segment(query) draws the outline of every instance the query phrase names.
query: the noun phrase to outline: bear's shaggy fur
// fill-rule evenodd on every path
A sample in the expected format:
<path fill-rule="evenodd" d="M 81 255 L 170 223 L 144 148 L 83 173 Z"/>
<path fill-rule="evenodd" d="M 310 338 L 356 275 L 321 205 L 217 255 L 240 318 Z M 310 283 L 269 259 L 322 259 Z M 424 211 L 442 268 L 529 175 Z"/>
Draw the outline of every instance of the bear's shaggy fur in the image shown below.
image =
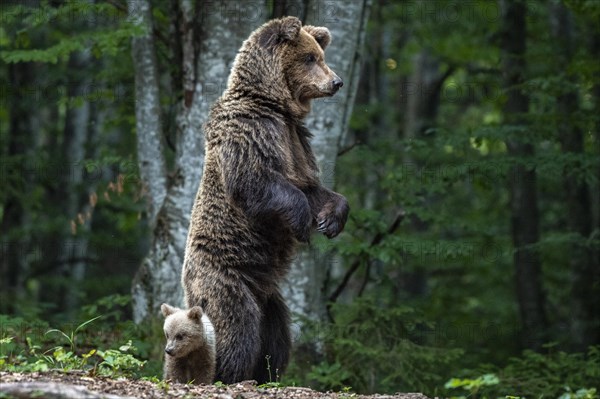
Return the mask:
<path fill-rule="evenodd" d="M 182 275 L 182 281 L 188 307 L 201 305 L 214 324 L 217 338 L 217 380 L 227 383 L 250 379 L 263 383 L 282 373 L 288 362 L 291 343 L 289 328 L 289 313 L 277 285 L 287 273 L 297 242 L 308 242 L 311 231 L 315 228 L 330 238 L 340 234 L 345 224 L 349 209 L 347 201 L 343 196 L 323 187 L 318 178 L 318 168 L 310 144 L 311 135 L 302 122 L 310 109 L 310 100 L 335 94 L 343 82 L 324 62 L 324 51 L 331 39 L 328 29 L 321 27 L 303 26 L 297 18 L 287 17 L 268 22 L 251 34 L 241 47 L 233 65 L 226 90 L 213 107 L 205 127 L 206 143 L 205 161 L 202 182 L 193 208 Z"/>
<path fill-rule="evenodd" d="M 214 380 L 216 364 L 216 343 L 214 329 L 209 319 L 197 305 L 188 310 L 184 310 L 162 303 L 161 310 L 165 318 L 164 331 L 167 342 L 165 348 L 164 379 L 179 383 L 210 384 Z"/>

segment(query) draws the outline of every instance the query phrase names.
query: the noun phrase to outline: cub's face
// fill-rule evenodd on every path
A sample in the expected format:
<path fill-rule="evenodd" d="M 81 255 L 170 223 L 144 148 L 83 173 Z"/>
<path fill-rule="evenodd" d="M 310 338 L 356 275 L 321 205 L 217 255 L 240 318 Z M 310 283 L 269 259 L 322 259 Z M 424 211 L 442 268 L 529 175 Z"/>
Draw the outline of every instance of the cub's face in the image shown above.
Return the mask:
<path fill-rule="evenodd" d="M 296 41 L 287 46 L 283 53 L 284 61 L 283 66 L 288 85 L 293 97 L 303 103 L 315 98 L 332 96 L 343 86 L 343 82 L 329 67 L 325 62 L 324 51 L 331 39 L 328 29 L 321 27 L 305 26 L 300 30 Z"/>
<path fill-rule="evenodd" d="M 166 355 L 177 358 L 186 356 L 191 352 L 199 348 L 205 340 L 202 319 L 202 310 L 198 307 L 194 307 L 188 310 L 184 310 L 164 304 L 161 307 L 162 314 L 166 317 L 164 325 L 164 333 L 167 340 L 165 351 Z"/>

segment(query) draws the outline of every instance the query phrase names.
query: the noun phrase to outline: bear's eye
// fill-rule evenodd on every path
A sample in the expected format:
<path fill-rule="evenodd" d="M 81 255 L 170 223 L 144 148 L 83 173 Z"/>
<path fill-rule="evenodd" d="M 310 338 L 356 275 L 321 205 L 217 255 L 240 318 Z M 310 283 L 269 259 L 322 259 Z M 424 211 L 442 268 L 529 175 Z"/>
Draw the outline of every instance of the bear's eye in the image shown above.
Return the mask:
<path fill-rule="evenodd" d="M 178 334 L 176 334 L 175 339 L 177 340 L 181 340 L 183 338 L 184 334 L 180 333 Z"/>
<path fill-rule="evenodd" d="M 305 56 L 305 60 L 306 64 L 311 64 L 316 62 L 316 57 L 315 55 L 311 53 L 312 54 L 308 54 Z"/>

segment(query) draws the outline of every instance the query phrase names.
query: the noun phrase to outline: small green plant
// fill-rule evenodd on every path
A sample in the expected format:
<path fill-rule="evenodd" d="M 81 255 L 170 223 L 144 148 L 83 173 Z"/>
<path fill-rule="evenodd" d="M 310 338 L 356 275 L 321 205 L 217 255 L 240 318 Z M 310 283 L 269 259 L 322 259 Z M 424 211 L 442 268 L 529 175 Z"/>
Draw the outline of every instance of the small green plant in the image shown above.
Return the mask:
<path fill-rule="evenodd" d="M 47 330 L 41 337 L 41 342 L 34 341 L 35 330 L 27 329 L 20 319 L 5 319 L 7 328 L 0 340 L 0 371 L 26 372 L 45 371 L 52 369 L 64 371 L 80 370 L 112 377 L 130 377 L 138 373 L 146 362 L 138 359 L 133 354 L 138 349 L 133 345 L 131 340 L 117 349 L 99 349 L 95 348 L 87 349 L 82 354 L 78 344 L 78 334 L 88 325 L 102 316 L 97 316 L 80 324 L 69 332 L 55 328 Z M 15 332 L 26 331 L 24 338 L 17 340 Z M 42 352 L 43 348 L 47 348 L 51 347 Z M 28 335 L 31 330 L 33 335 Z"/>
<path fill-rule="evenodd" d="M 282 384 L 278 381 L 279 379 L 278 370 L 275 370 L 275 380 L 273 380 L 270 362 L 271 355 L 266 355 L 265 358 L 267 365 L 267 370 L 269 377 L 269 382 L 260 385 L 259 388 L 278 388 L 282 387 Z"/>
<path fill-rule="evenodd" d="M 585 388 L 578 389 L 577 391 L 573 392 L 569 386 L 565 387 L 565 392 L 557 399 L 598 399 L 598 396 L 596 388 L 587 389 Z"/>
<path fill-rule="evenodd" d="M 162 390 L 165 394 L 167 394 L 170 388 L 170 385 L 168 381 L 164 380 L 161 380 L 156 383 L 156 384 L 158 388 Z"/>
<path fill-rule="evenodd" d="M 447 389 L 461 389 L 465 390 L 469 393 L 468 397 L 476 398 L 478 393 L 482 387 L 496 385 L 501 382 L 495 374 L 486 374 L 481 376 L 474 379 L 470 379 L 466 378 L 465 379 L 453 378 L 448 381 L 444 386 Z"/>
<path fill-rule="evenodd" d="M 282 388 L 283 386 L 284 385 L 279 382 L 268 382 L 257 386 L 260 388 Z"/>
<path fill-rule="evenodd" d="M 137 371 L 141 370 L 146 362 L 138 359 L 130 352 L 135 352 L 136 349 L 129 340 L 128 343 L 119 347 L 118 350 L 112 349 L 104 350 L 98 350 L 97 354 L 102 360 L 99 364 L 97 369 L 99 374 L 112 377 L 118 377 L 122 376 L 129 377 L 133 376 Z"/>
<path fill-rule="evenodd" d="M 57 329 L 52 329 L 47 331 L 46 334 L 57 333 L 61 335 L 66 338 L 70 346 L 71 352 L 75 353 L 76 345 L 77 333 L 85 327 L 96 320 L 103 316 L 97 316 L 80 324 L 73 330 L 68 334 L 67 334 L 61 330 Z"/>
<path fill-rule="evenodd" d="M 79 356 L 76 353 L 77 334 L 88 325 L 101 317 L 102 316 L 97 316 L 80 324 L 68 334 L 61 330 L 57 329 L 50 329 L 44 334 L 46 335 L 55 333 L 66 339 L 70 350 L 66 350 L 61 346 L 57 346 L 43 353 L 42 359 L 53 368 L 58 368 L 66 371 L 70 371 L 76 369 L 85 369 L 89 360 L 96 352 L 95 348 Z M 30 339 L 28 337 L 28 343 L 32 348 Z M 50 351 L 52 355 L 47 355 Z"/>
<path fill-rule="evenodd" d="M 348 386 L 343 386 L 340 393 L 340 398 L 352 398 L 356 396 L 356 395 L 357 394 L 352 392 L 352 387 Z"/>
<path fill-rule="evenodd" d="M 266 355 L 265 357 L 267 364 L 267 369 L 269 377 L 269 383 L 277 383 L 279 380 L 279 373 L 278 375 L 279 370 L 277 369 L 275 369 L 275 379 L 273 379 L 271 368 L 270 360 L 271 356 L 270 355 Z"/>

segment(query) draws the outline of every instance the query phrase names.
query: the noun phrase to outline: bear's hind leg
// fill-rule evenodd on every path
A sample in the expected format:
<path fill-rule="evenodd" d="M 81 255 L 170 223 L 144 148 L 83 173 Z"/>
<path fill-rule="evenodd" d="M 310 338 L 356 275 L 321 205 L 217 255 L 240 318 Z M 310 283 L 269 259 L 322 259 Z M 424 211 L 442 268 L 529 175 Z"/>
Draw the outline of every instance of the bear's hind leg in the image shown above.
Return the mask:
<path fill-rule="evenodd" d="M 271 382 L 276 382 L 286 368 L 289 360 L 291 347 L 290 324 L 290 320 L 289 311 L 280 293 L 276 291 L 266 302 L 263 308 L 263 318 L 261 324 L 261 350 L 256 362 L 253 375 L 253 379 L 260 384 Z"/>
<path fill-rule="evenodd" d="M 261 310 L 258 306 L 254 297 L 245 285 L 238 284 L 225 284 L 221 281 L 216 280 L 211 288 L 216 291 L 216 297 L 221 299 L 208 304 L 211 311 L 207 313 L 215 326 L 217 339 L 216 368 L 215 380 L 228 384 L 251 379 L 254 365 L 258 357 L 261 343 L 260 330 Z"/>

